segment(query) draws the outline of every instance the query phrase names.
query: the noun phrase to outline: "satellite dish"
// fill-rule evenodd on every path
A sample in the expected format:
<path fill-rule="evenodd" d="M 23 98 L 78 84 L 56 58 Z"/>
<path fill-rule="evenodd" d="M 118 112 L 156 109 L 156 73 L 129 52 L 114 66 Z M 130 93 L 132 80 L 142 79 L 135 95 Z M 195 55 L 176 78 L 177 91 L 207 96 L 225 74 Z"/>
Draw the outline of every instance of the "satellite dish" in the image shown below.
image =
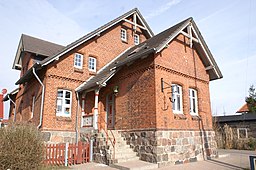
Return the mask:
<path fill-rule="evenodd" d="M 7 89 L 2 89 L 2 94 L 6 94 L 7 93 Z"/>

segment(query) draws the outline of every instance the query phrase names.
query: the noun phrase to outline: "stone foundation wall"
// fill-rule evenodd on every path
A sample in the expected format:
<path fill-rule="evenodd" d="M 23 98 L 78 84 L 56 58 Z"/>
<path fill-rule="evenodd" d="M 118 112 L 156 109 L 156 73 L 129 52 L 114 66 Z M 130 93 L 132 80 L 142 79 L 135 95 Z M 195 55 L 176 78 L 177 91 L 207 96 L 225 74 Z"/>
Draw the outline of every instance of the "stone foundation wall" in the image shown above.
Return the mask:
<path fill-rule="evenodd" d="M 216 157 L 218 155 L 216 149 L 217 147 L 215 139 L 215 135 L 214 131 L 182 131 L 164 130 L 162 131 L 138 131 L 134 132 L 130 131 L 123 131 L 122 134 L 135 152 L 137 152 L 141 160 L 145 161 L 159 164 L 159 166 L 164 166 L 170 164 L 179 164 L 198 161 L 199 160 L 208 159 L 212 157 Z"/>
<path fill-rule="evenodd" d="M 42 131 L 44 137 L 44 141 L 48 143 L 64 143 L 68 142 L 71 143 L 75 143 L 76 141 L 76 133 L 74 132 L 57 131 Z"/>

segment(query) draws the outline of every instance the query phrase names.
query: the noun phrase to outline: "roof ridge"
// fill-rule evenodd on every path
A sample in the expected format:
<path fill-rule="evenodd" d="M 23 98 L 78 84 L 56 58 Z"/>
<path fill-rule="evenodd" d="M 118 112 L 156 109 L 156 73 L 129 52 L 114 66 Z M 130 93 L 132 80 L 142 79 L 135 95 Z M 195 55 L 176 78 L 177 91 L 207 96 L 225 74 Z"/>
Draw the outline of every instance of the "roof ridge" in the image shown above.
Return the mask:
<path fill-rule="evenodd" d="M 61 45 L 54 42 L 52 42 L 48 40 L 43 39 L 29 35 L 22 33 L 21 36 L 22 42 L 25 35 L 25 37 L 27 37 L 35 39 L 41 41 L 48 43 L 49 43 L 60 46 L 65 47 L 64 45 Z"/>
<path fill-rule="evenodd" d="M 39 63 L 43 65 L 43 66 L 46 65 L 52 61 L 58 56 L 59 57 L 66 53 L 66 51 L 71 50 L 70 48 L 74 48 L 78 46 L 92 38 L 94 36 L 99 34 L 109 28 L 113 25 L 114 25 L 122 19 L 122 18 L 127 17 L 136 12 L 142 21 L 146 26 L 148 28 L 148 32 L 149 36 L 154 35 L 152 30 L 150 28 L 141 14 L 138 8 L 133 8 L 133 9 L 119 16 L 94 30 L 85 35 L 73 42 L 69 44 L 61 51 L 55 55 L 45 58 L 44 60 Z"/>

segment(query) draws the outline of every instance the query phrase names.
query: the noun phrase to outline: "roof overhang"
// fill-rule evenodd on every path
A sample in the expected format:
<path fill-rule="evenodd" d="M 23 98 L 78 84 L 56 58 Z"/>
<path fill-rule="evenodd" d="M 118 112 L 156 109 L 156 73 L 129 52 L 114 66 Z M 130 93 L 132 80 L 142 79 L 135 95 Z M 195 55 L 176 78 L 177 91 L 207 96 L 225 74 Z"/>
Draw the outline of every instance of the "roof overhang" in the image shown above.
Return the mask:
<path fill-rule="evenodd" d="M 23 46 L 22 39 L 21 37 L 20 39 L 17 51 L 16 52 L 15 58 L 13 64 L 12 69 L 21 70 L 22 63 L 21 59 L 21 55 L 23 50 Z"/>
<path fill-rule="evenodd" d="M 15 85 L 22 84 L 29 81 L 34 75 L 33 74 L 33 69 L 34 67 L 36 71 L 42 69 L 41 65 L 39 64 L 41 63 L 36 63 L 21 77 L 15 84 Z"/>
<path fill-rule="evenodd" d="M 190 18 L 178 29 L 160 45 L 157 49 L 157 53 L 162 51 L 170 42 L 180 34 L 182 34 L 189 38 L 191 47 L 192 47 L 192 43 L 193 44 L 195 48 L 196 48 L 203 63 L 205 67 L 205 69 L 209 74 L 210 80 L 214 80 L 219 79 L 223 77 L 221 72 L 217 64 L 214 59 L 212 54 L 209 49 L 200 32 L 198 28 L 192 18 Z M 191 33 L 186 33 L 182 30 L 187 29 L 189 30 L 187 31 Z"/>
<path fill-rule="evenodd" d="M 5 95 L 5 97 L 3 99 L 4 102 L 9 100 L 9 97 L 12 98 L 13 95 L 16 95 L 18 92 L 19 91 L 19 88 L 17 88 L 15 89 L 9 93 Z M 8 97 L 8 96 L 10 96 Z"/>

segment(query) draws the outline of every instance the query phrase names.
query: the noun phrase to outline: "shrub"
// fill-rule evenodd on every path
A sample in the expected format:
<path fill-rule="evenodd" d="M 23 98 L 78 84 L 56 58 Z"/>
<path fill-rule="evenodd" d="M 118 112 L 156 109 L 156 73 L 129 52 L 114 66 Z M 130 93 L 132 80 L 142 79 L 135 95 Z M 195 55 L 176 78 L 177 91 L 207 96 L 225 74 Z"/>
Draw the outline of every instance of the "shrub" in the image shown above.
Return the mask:
<path fill-rule="evenodd" d="M 39 169 L 42 163 L 43 159 L 43 153 L 44 145 L 41 133 L 37 129 L 37 128 L 31 125 L 25 124 L 10 124 L 8 127 L 0 129 L 0 169 L 35 169 Z"/>
<path fill-rule="evenodd" d="M 256 150 L 256 138 L 249 138 L 249 140 L 248 145 L 250 150 Z"/>

